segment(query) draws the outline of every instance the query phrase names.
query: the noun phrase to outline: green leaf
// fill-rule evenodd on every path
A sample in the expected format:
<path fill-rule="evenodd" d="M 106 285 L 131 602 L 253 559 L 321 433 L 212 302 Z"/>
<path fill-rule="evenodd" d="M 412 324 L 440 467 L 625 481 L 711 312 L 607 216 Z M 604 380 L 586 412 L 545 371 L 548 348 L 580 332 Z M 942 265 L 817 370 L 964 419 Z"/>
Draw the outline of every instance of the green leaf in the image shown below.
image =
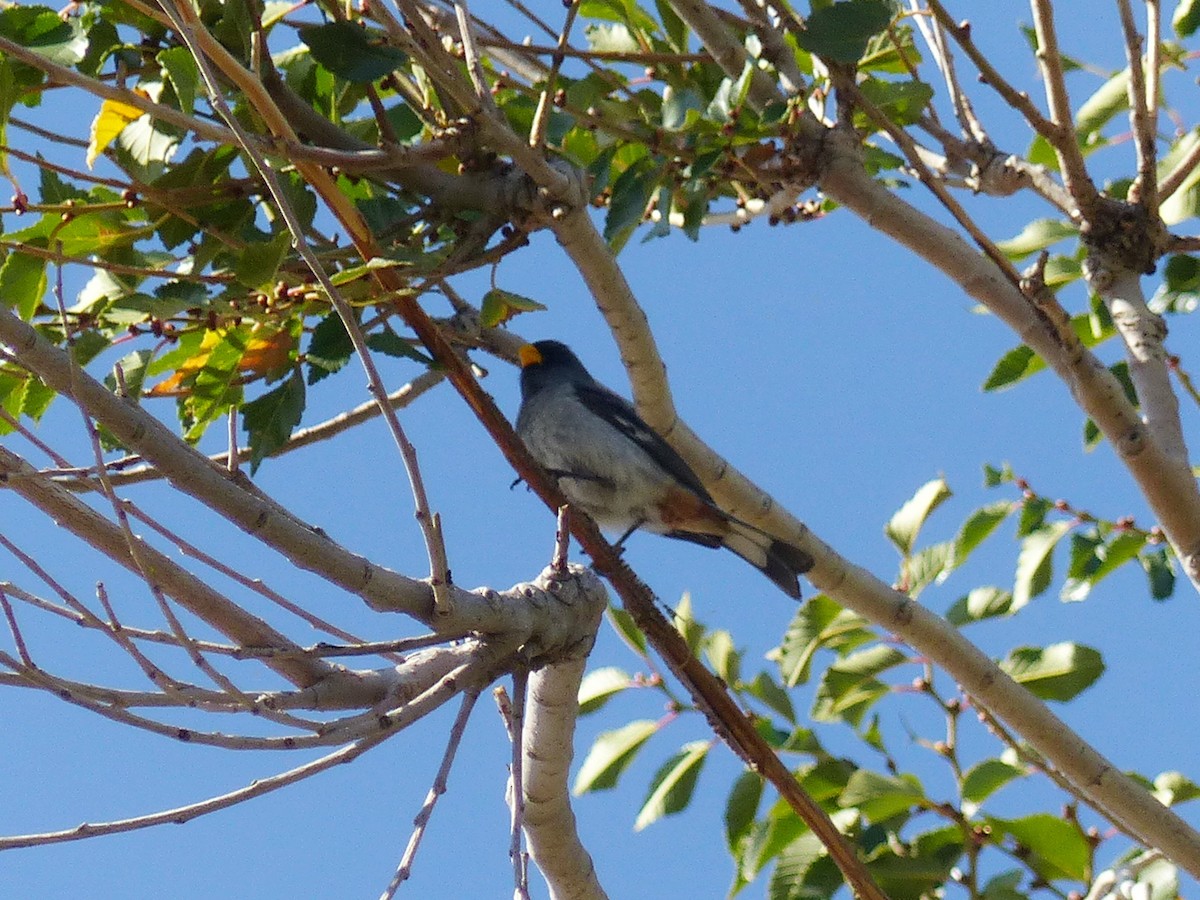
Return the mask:
<path fill-rule="evenodd" d="M 1045 700 L 1068 701 L 1093 684 L 1101 675 L 1105 668 L 1101 655 L 1093 648 L 1068 642 L 1063 642 L 1043 648 L 1033 647 L 1016 648 L 1000 663 L 1000 667 L 1037 697 Z"/>
<path fill-rule="evenodd" d="M 126 355 L 115 364 L 114 369 L 119 366 L 122 374 L 122 378 L 129 400 L 135 403 L 139 401 L 147 371 L 147 367 L 153 355 L 150 350 L 138 350 Z M 116 393 L 118 384 L 115 373 L 111 373 L 103 379 L 108 388 Z"/>
<path fill-rule="evenodd" d="M 771 875 L 767 890 L 767 900 L 797 900 L 801 898 L 832 897 L 832 891 L 808 884 L 810 876 L 823 860 L 828 860 L 827 850 L 816 836 L 810 832 L 801 835 L 787 845 L 777 854 L 778 858 Z"/>
<path fill-rule="evenodd" d="M 161 51 L 156 58 L 174 89 L 182 112 L 191 115 L 200 85 L 198 68 L 191 53 L 186 47 L 178 46 Z"/>
<path fill-rule="evenodd" d="M 636 720 L 616 730 L 602 733 L 593 744 L 576 777 L 572 790 L 576 796 L 592 791 L 606 790 L 615 787 L 620 775 L 647 741 L 658 729 L 658 723 L 652 720 Z"/>
<path fill-rule="evenodd" d="M 1109 543 L 1099 539 L 1091 541 L 1085 539 L 1084 543 L 1090 544 L 1090 551 L 1084 571 L 1076 571 L 1075 560 L 1075 548 L 1073 544 L 1071 577 L 1063 589 L 1063 599 L 1083 600 L 1093 587 L 1118 568 L 1138 556 L 1147 541 L 1147 534 L 1136 531 L 1119 532 Z"/>
<path fill-rule="evenodd" d="M 646 658 L 648 654 L 648 646 L 645 636 L 638 627 L 630 614 L 620 607 L 610 605 L 607 610 L 607 616 L 612 627 L 631 649 L 641 657 Z"/>
<path fill-rule="evenodd" d="M 1091 588 L 1090 575 L 1100 564 L 1099 551 L 1104 542 L 1097 532 L 1092 531 L 1085 533 L 1075 532 L 1072 536 L 1068 577 L 1060 594 L 1061 599 L 1068 601 L 1077 601 L 1085 599 Z"/>
<path fill-rule="evenodd" d="M 1017 532 L 1017 537 L 1027 537 L 1045 526 L 1045 518 L 1053 508 L 1054 504 L 1046 498 L 1037 496 L 1026 496 L 1021 506 L 1021 514 L 1018 521 Z"/>
<path fill-rule="evenodd" d="M 1009 351 L 998 360 L 982 387 L 985 393 L 1011 386 L 1024 379 L 1035 372 L 1034 362 L 1042 363 L 1039 356 L 1028 346 L 1022 345 Z"/>
<path fill-rule="evenodd" d="M 1195 215 L 1200 204 L 1200 175 L 1193 167 L 1185 176 L 1173 194 L 1160 205 L 1160 215 L 1166 225 L 1176 225 Z M 1200 144 L 1200 130 L 1193 128 L 1182 135 L 1171 144 L 1169 151 L 1159 160 L 1158 171 L 1160 179 L 1168 173 L 1173 171 L 1195 152 Z"/>
<path fill-rule="evenodd" d="M 706 626 L 695 618 L 692 610 L 691 595 L 685 591 L 676 605 L 672 619 L 672 625 L 683 638 L 689 649 L 694 653 L 698 652 L 706 632 Z"/>
<path fill-rule="evenodd" d="M 904 557 L 910 556 L 920 529 L 934 509 L 951 496 L 951 492 L 944 479 L 939 478 L 925 484 L 895 513 L 885 528 L 885 533 Z"/>
<path fill-rule="evenodd" d="M 733 638 L 727 630 L 716 630 L 707 635 L 704 644 L 704 653 L 709 661 L 713 671 L 717 675 L 728 684 L 735 684 L 740 681 L 740 655 L 733 642 Z"/>
<path fill-rule="evenodd" d="M 999 759 L 987 759 L 971 767 L 963 776 L 961 791 L 963 799 L 976 804 L 980 804 L 998 790 L 1013 780 L 1025 776 L 1025 770 Z"/>
<path fill-rule="evenodd" d="M 75 336 L 71 344 L 71 355 L 79 366 L 85 366 L 100 353 L 111 346 L 112 342 L 106 334 L 96 329 L 90 329 Z"/>
<path fill-rule="evenodd" d="M 914 39 L 913 27 L 898 21 L 889 30 L 873 36 L 868 42 L 866 50 L 858 63 L 859 71 L 885 72 L 898 75 L 909 75 L 913 68 L 913 63 L 920 64 L 924 59 Z"/>
<path fill-rule="evenodd" d="M 1028 894 L 1018 888 L 1025 877 L 1021 870 L 1011 870 L 987 880 L 982 892 L 982 900 L 1028 900 Z"/>
<path fill-rule="evenodd" d="M 1020 234 L 997 243 L 998 249 L 1012 260 L 1019 260 L 1069 238 L 1078 238 L 1079 234 L 1078 226 L 1058 219 L 1045 218 L 1032 221 L 1026 225 Z"/>
<path fill-rule="evenodd" d="M 895 648 L 881 643 L 854 653 L 830 667 L 824 674 L 818 687 L 811 714 L 817 721 L 845 721 L 857 727 L 870 706 L 889 692 L 888 686 L 877 680 L 875 676 L 907 661 L 907 656 Z"/>
<path fill-rule="evenodd" d="M 347 364 L 354 351 L 353 343 L 339 315 L 335 311 L 322 319 L 313 330 L 305 357 L 309 364 L 308 385 L 314 384 L 331 374 L 337 372 Z"/>
<path fill-rule="evenodd" d="M 911 125 L 920 119 L 933 97 L 933 88 L 924 82 L 910 80 L 902 81 L 889 81 L 873 78 L 867 78 L 859 86 L 866 97 L 870 100 L 894 123 L 900 125 Z M 863 126 L 870 127 L 869 121 L 864 115 Z"/>
<path fill-rule="evenodd" d="M 235 328 L 228 331 L 212 346 L 191 381 L 191 393 L 183 408 L 192 418 L 184 438 L 190 441 L 198 440 L 207 426 L 219 416 L 224 414 L 241 396 L 240 389 L 234 382 L 246 348 L 246 334 L 249 329 Z"/>
<path fill-rule="evenodd" d="M 1175 583 L 1174 566 L 1164 547 L 1144 554 L 1139 558 L 1143 568 L 1146 573 L 1152 598 L 1156 600 L 1165 600 L 1173 595 Z"/>
<path fill-rule="evenodd" d="M 1130 77 L 1130 69 L 1125 69 L 1112 76 L 1080 106 L 1076 114 L 1076 133 L 1084 139 L 1097 132 L 1114 117 L 1128 109 L 1128 93 Z"/>
<path fill-rule="evenodd" d="M 702 113 L 706 107 L 704 99 L 694 88 L 686 86 L 678 89 L 668 83 L 663 90 L 663 100 L 661 112 L 663 127 L 669 130 L 681 130 L 687 122 L 689 112 Z"/>
<path fill-rule="evenodd" d="M 954 550 L 952 542 L 940 542 L 923 548 L 910 556 L 903 566 L 907 593 L 914 598 L 918 597 L 924 588 L 939 580 L 943 580 L 949 573 Z"/>
<path fill-rule="evenodd" d="M 1048 588 L 1053 576 L 1053 551 L 1060 540 L 1070 529 L 1070 522 L 1058 522 L 1035 531 L 1023 539 L 1016 570 L 1011 611 L 1016 612 Z"/>
<path fill-rule="evenodd" d="M 579 15 L 585 18 L 609 21 L 624 22 L 646 37 L 658 33 L 658 25 L 650 15 L 634 0 L 582 0 L 579 4 Z"/>
<path fill-rule="evenodd" d="M 41 304 L 47 290 L 48 283 L 45 260 L 27 253 L 10 252 L 0 268 L 0 303 L 15 309 L 20 318 L 25 321 L 30 321 Z"/>
<path fill-rule="evenodd" d="M 480 306 L 480 324 L 486 328 L 493 328 L 505 324 L 520 313 L 534 311 L 543 311 L 548 308 L 539 302 L 515 293 L 499 289 L 491 289 L 485 293 Z"/>
<path fill-rule="evenodd" d="M 744 771 L 735 781 L 726 802 L 724 817 L 726 842 L 729 849 L 736 854 L 740 845 L 747 837 L 756 815 L 763 791 L 763 778 L 754 772 Z"/>
<path fill-rule="evenodd" d="M 1009 483 L 1015 480 L 1015 474 L 1008 463 L 1004 463 L 999 469 L 989 464 L 983 465 L 984 475 L 984 485 L 990 488 Z"/>
<path fill-rule="evenodd" d="M 874 635 L 866 628 L 867 621 L 857 614 L 844 609 L 826 595 L 818 594 L 803 603 L 794 615 L 781 644 L 772 656 L 777 660 L 785 686 L 789 688 L 807 682 L 812 659 L 817 650 L 824 647 L 840 651 L 852 649 L 874 639 Z"/>
<path fill-rule="evenodd" d="M 258 288 L 274 280 L 280 266 L 292 247 L 292 239 L 289 232 L 283 231 L 269 240 L 248 242 L 239 254 L 235 268 L 235 276 L 240 283 L 252 288 Z"/>
<path fill-rule="evenodd" d="M 1012 605 L 1012 594 L 991 585 L 974 589 L 954 603 L 946 614 L 947 620 L 956 627 L 986 619 L 1010 614 Z"/>
<path fill-rule="evenodd" d="M 0 12 L 0 34 L 62 66 L 71 67 L 82 61 L 87 53 L 88 39 L 78 18 L 73 16 L 65 19 L 53 10 L 43 6 L 12 6 Z"/>
<path fill-rule="evenodd" d="M 635 229 L 641 224 L 662 172 L 660 163 L 648 156 L 639 159 L 618 176 L 613 185 L 604 227 L 604 237 L 615 253 L 619 253 Z"/>
<path fill-rule="evenodd" d="M 1162 803 L 1167 806 L 1174 806 L 1200 797 L 1200 786 L 1182 773 L 1175 771 L 1170 771 L 1159 774 L 1154 780 L 1154 796 Z"/>
<path fill-rule="evenodd" d="M 1015 509 L 1016 505 L 1009 501 L 1000 501 L 978 508 L 968 517 L 961 527 L 953 542 L 953 553 L 950 564 L 951 569 L 962 565 L 974 550 L 986 540 L 994 531 Z"/>
<path fill-rule="evenodd" d="M 814 11 L 805 22 L 805 30 L 797 35 L 797 44 L 803 49 L 828 61 L 854 64 L 862 57 L 872 36 L 884 30 L 892 22 L 893 11 L 890 5 L 882 0 L 855 0 L 855 2 L 840 2 Z"/>
<path fill-rule="evenodd" d="M 671 6 L 668 0 L 655 0 L 655 6 L 663 25 L 663 29 L 673 50 L 680 53 L 687 52 L 689 48 L 688 41 L 689 29 L 685 22 L 681 19 Z"/>
<path fill-rule="evenodd" d="M 602 52 L 637 53 L 642 49 L 626 24 L 617 23 L 610 25 L 589 24 L 585 29 L 585 37 L 590 50 Z"/>
<path fill-rule="evenodd" d="M 19 412 L 36 422 L 43 416 L 56 396 L 56 392 L 44 383 L 40 378 L 31 375 L 23 380 L 23 386 L 21 390 Z"/>
<path fill-rule="evenodd" d="M 1200 0 L 1180 0 L 1172 17 L 1172 26 L 1178 37 L 1183 38 L 1192 36 L 1200 26 Z"/>
<path fill-rule="evenodd" d="M 1002 833 L 1014 839 L 1025 852 L 1018 852 L 1018 858 L 1027 859 L 1031 866 L 1046 880 L 1070 879 L 1079 881 L 1086 878 L 1090 870 L 1091 850 L 1086 838 L 1077 825 L 1057 816 L 1041 813 L 1013 820 L 991 818 L 987 820 L 994 833 Z"/>
<path fill-rule="evenodd" d="M 1200 290 L 1200 260 L 1190 255 L 1184 254 L 1169 255 L 1164 271 L 1164 278 L 1166 289 L 1173 293 L 1194 292 Z"/>
<path fill-rule="evenodd" d="M 430 367 L 435 366 L 435 361 L 415 348 L 412 342 L 401 337 L 389 329 L 370 334 L 366 338 L 366 344 L 370 350 L 389 356 L 414 360 Z"/>
<path fill-rule="evenodd" d="M 789 695 L 780 685 L 765 672 L 759 672 L 754 681 L 744 687 L 745 691 L 759 700 L 767 707 L 785 718 L 790 723 L 794 724 L 797 722 L 794 708 Z"/>
<path fill-rule="evenodd" d="M 635 831 L 640 831 L 662 817 L 678 813 L 687 807 L 694 792 L 697 781 L 711 745 L 711 741 L 697 741 L 685 745 L 661 767 L 652 779 L 649 792 L 636 818 L 634 827 Z"/>
<path fill-rule="evenodd" d="M 925 802 L 925 792 L 916 776 L 908 775 L 899 777 L 882 774 L 859 768 L 850 778 L 839 799 L 839 804 L 846 808 L 857 808 L 868 821 L 877 823 L 891 818 Z"/>
<path fill-rule="evenodd" d="M 342 21 L 316 26 L 301 27 L 298 31 L 299 37 L 308 47 L 313 57 L 331 72 L 352 83 L 370 83 L 386 75 L 407 63 L 407 56 L 400 50 L 388 44 L 385 33 L 377 29 L 368 29 L 354 23 Z"/>
<path fill-rule="evenodd" d="M 860 730 L 859 736 L 867 746 L 884 755 L 888 755 L 886 743 L 880 724 L 880 717 L 878 713 L 872 714 L 872 716 L 866 728 Z"/>
<path fill-rule="evenodd" d="M 600 709 L 615 695 L 630 687 L 634 680 L 622 669 L 615 667 L 604 667 L 588 672 L 583 679 L 578 693 L 579 715 L 585 715 Z"/>
<path fill-rule="evenodd" d="M 252 476 L 264 459 L 285 445 L 293 430 L 300 422 L 305 405 L 305 383 L 297 370 L 292 375 L 276 388 L 253 401 L 242 406 L 243 426 L 249 437 L 251 472 Z"/>

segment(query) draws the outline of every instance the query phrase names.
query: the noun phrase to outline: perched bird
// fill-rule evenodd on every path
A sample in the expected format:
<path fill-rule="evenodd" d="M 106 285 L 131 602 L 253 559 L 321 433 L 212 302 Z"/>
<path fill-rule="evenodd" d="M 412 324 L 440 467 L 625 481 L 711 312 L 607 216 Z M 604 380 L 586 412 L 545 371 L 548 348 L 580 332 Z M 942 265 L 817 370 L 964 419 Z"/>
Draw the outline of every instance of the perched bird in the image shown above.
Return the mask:
<path fill-rule="evenodd" d="M 631 403 L 596 381 L 566 344 L 547 339 L 520 348 L 522 402 L 515 427 L 533 457 L 558 481 L 559 488 L 570 502 L 590 515 L 600 526 L 624 531 L 618 544 L 638 528 L 709 547 L 725 546 L 761 571 L 791 597 L 800 598 L 798 577 L 815 564 L 810 554 L 728 514 L 718 507 L 693 470 L 638 414 Z"/>

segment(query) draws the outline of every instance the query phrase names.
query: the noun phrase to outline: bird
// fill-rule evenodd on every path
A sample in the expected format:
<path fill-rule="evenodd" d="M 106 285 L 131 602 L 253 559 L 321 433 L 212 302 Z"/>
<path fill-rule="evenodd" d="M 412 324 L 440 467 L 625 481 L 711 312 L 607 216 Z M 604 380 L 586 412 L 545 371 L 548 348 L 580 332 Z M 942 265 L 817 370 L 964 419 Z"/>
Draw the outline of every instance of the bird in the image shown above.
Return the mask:
<path fill-rule="evenodd" d="M 788 596 L 800 599 L 799 576 L 814 566 L 812 555 L 720 509 L 689 464 L 643 420 L 630 402 L 595 379 L 570 347 L 556 340 L 542 340 L 519 347 L 521 401 L 515 429 L 534 459 L 552 476 L 571 505 L 584 511 L 602 528 L 622 531 L 618 547 L 638 528 L 711 548 L 725 547 L 762 572 Z"/>

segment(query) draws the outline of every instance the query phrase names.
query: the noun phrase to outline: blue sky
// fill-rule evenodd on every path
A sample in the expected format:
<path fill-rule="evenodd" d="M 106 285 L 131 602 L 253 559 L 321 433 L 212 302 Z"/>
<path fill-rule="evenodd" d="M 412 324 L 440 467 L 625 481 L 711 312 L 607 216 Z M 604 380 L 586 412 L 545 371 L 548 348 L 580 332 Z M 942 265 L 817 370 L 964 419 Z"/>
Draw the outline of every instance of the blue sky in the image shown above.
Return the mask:
<path fill-rule="evenodd" d="M 927 480 L 944 474 L 956 495 L 932 520 L 926 540 L 949 538 L 973 508 L 1013 494 L 982 487 L 981 464 L 1008 462 L 1039 489 L 1110 519 L 1129 513 L 1148 525 L 1144 505 L 1106 447 L 1083 453 L 1080 416 L 1063 386 L 1044 374 L 1005 393 L 983 394 L 979 388 L 997 358 L 1017 340 L 940 275 L 841 211 L 809 225 L 706 230 L 698 245 L 677 234 L 647 243 L 633 239 L 620 258 L 659 341 L 680 412 L 692 428 L 849 558 L 890 581 L 898 560 L 881 529 L 894 510 Z M 439 761 L 452 710 L 446 710 L 353 763 L 266 798 L 184 825 L 3 855 L 0 895 L 35 897 L 370 897 L 387 884 Z M 1120 766 L 1150 775 L 1177 767 L 1191 775 L 1200 726 L 1189 711 L 1200 688 L 1192 665 L 1200 627 L 1195 599 L 1185 586 L 1165 605 L 1149 601 L 1140 575 L 1126 571 L 1103 583 L 1084 604 L 1060 604 L 1054 587 L 1017 618 L 973 627 L 970 635 L 996 657 L 1019 645 L 1075 640 L 1101 649 L 1109 670 L 1097 686 L 1058 713 Z M 59 828 L 192 802 L 300 763 L 302 756 L 237 753 L 183 745 L 123 728 L 45 696 L 11 689 L 2 694 L 0 833 Z M 402 422 L 419 451 L 432 505 L 442 514 L 455 581 L 503 588 L 536 575 L 550 555 L 554 523 L 537 499 L 520 487 L 468 410 L 445 386 L 404 412 Z M 674 722 L 633 764 L 616 791 L 576 801 L 581 830 L 611 897 L 722 897 L 733 872 L 723 847 L 721 812 L 737 764 L 723 747 L 712 753 L 692 809 L 636 835 L 631 827 L 650 776 L 680 744 L 708 734 L 698 716 Z M 401 464 L 381 422 L 374 422 L 328 443 L 264 464 L 255 480 L 264 490 L 353 549 L 402 572 L 423 574 L 426 560 Z M 497 713 L 481 702 L 403 896 L 456 899 L 502 895 L 510 889 L 504 783 L 509 749 Z M 668 604 L 690 591 L 698 618 L 733 632 L 751 672 L 791 619 L 795 605 L 732 555 L 640 534 L 629 541 L 627 559 Z M 555 337 L 571 344 L 596 376 L 627 394 L 616 350 L 577 275 L 550 236 L 542 234 L 497 272 L 498 285 L 544 302 L 548 311 L 518 318 L 512 328 L 529 339 Z M 403 619 L 376 616 L 225 526 L 201 508 L 158 485 L 131 488 L 127 495 L 293 598 L 372 638 L 414 633 Z M 86 599 L 100 577 L 129 619 L 153 614 L 144 587 L 111 571 L 14 497 L 0 494 L 0 523 L 42 559 L 71 561 L 54 571 Z M 32 650 L 52 670 L 136 685 L 137 675 L 96 639 L 29 613 L 21 619 Z M 902 697 L 881 706 L 884 726 L 902 752 L 902 763 L 933 789 L 950 789 L 944 766 L 905 737 L 910 731 L 936 740 L 940 726 L 920 700 Z M 1010 584 L 1018 547 L 1008 527 L 966 567 L 921 600 L 939 612 L 978 583 Z M 599 731 L 664 712 L 657 694 L 633 694 L 580 722 L 577 759 Z M 367 399 L 361 372 L 349 369 L 312 390 L 306 425 Z M 1021 199 L 972 203 L 994 237 L 1006 237 L 1046 210 Z M 86 458 L 78 414 L 59 402 L 40 434 Z M 1057 793 L 1040 787 L 998 794 L 993 812 L 1004 815 L 1059 808 Z M 518 405 L 516 372 L 487 359 L 486 387 L 511 416 Z M 591 665 L 639 666 L 606 626 Z M 1194 341 L 1192 319 L 1175 318 L 1169 346 L 1187 360 Z M 999 752 L 983 730 L 964 721 L 967 745 L 980 755 Z M 840 726 L 821 726 L 820 737 L 841 753 L 856 747 Z M 33 589 L 32 578 L 1 556 L 0 574 Z M 484 274 L 457 283 L 476 302 L 489 285 Z M 1013 47 L 1011 24 L 1026 8 L 1018 5 L 995 26 Z M 1011 59 L 1010 74 L 1032 76 L 1032 61 L 1025 53 Z M 415 373 L 390 365 L 385 372 L 392 389 Z M 248 664 L 236 670 L 249 687 L 260 675 Z M 811 704 L 812 685 L 797 689 L 798 708 Z M 1184 428 L 1195 434 L 1195 409 L 1188 409 Z M 764 896 L 763 880 L 743 896 Z M 916 187 L 907 196 L 930 209 Z M 1101 51 L 1115 65 L 1116 44 Z"/>

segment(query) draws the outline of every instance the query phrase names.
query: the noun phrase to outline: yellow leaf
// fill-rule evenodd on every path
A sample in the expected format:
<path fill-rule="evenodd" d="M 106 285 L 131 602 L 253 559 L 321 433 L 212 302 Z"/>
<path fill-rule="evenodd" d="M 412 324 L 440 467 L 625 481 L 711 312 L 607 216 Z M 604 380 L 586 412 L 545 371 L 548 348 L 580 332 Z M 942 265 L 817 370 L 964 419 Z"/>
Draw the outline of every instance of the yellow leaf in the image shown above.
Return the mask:
<path fill-rule="evenodd" d="M 193 378 L 203 367 L 211 355 L 212 351 L 223 338 L 224 331 L 213 330 L 205 333 L 198 352 L 179 366 L 172 374 L 146 391 L 146 395 L 152 397 L 182 396 L 190 393 L 191 389 L 185 382 Z"/>
<path fill-rule="evenodd" d="M 288 331 L 256 326 L 246 346 L 238 367 L 239 371 L 250 371 L 256 374 L 264 374 L 281 368 L 290 362 L 290 352 L 295 344 L 294 336 Z"/>
<path fill-rule="evenodd" d="M 92 125 L 86 160 L 89 169 L 93 167 L 95 161 L 129 123 L 141 117 L 145 113 L 138 107 L 111 99 L 105 99 Z"/>

